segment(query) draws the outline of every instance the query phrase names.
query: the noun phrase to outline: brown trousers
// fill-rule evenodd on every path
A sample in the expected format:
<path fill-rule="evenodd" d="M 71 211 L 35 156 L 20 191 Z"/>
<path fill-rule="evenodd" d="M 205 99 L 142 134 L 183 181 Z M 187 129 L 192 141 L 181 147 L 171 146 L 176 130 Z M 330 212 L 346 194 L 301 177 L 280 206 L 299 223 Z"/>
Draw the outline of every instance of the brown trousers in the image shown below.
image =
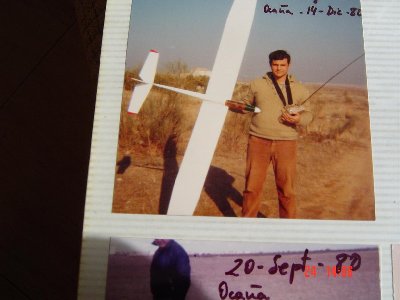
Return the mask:
<path fill-rule="evenodd" d="M 280 218 L 296 218 L 296 202 L 294 188 L 294 183 L 296 171 L 297 141 L 293 140 L 269 140 L 250 135 L 247 152 L 246 181 L 245 190 L 243 194 L 243 198 L 242 217 L 256 217 L 260 208 L 263 188 L 266 177 L 267 171 L 270 161 L 272 161 L 274 171 L 279 203 L 279 212 Z"/>

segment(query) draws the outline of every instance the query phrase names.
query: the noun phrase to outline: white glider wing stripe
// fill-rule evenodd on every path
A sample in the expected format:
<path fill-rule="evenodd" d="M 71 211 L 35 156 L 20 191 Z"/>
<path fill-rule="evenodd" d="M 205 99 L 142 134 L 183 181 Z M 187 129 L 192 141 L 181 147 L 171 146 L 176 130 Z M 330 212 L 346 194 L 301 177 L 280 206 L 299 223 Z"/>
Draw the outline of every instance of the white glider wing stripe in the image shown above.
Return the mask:
<path fill-rule="evenodd" d="M 143 103 L 150 91 L 152 87 L 152 84 L 143 83 L 135 85 L 134 90 L 133 90 L 128 108 L 128 113 L 138 113 Z"/>
<path fill-rule="evenodd" d="M 155 82 L 153 85 L 157 87 L 173 91 L 179 93 L 205 100 L 207 100 L 206 95 L 207 94 L 204 94 L 187 90 L 182 89 L 169 86 L 157 84 Z"/>
<path fill-rule="evenodd" d="M 141 70 L 139 74 L 140 80 L 134 79 L 134 80 L 142 83 L 136 85 L 133 90 L 128 108 L 128 113 L 138 113 L 143 103 L 151 90 L 155 75 L 159 57 L 159 53 L 154 50 L 151 50 L 148 55 Z"/>
<path fill-rule="evenodd" d="M 167 214 L 172 215 L 192 215 L 196 207 L 224 122 L 228 107 L 205 101 L 202 105 L 187 148 L 176 179 Z M 223 103 L 232 96 L 249 35 L 254 15 L 257 0 L 235 0 L 229 13 L 224 30 L 206 93 L 207 98 Z"/>
<path fill-rule="evenodd" d="M 148 55 L 142 68 L 139 74 L 139 76 L 144 82 L 148 83 L 152 83 L 154 82 L 154 78 L 156 71 L 159 57 L 159 53 L 153 50 L 151 50 Z"/>
<path fill-rule="evenodd" d="M 234 2 L 226 23 L 225 28 L 218 52 L 217 53 L 208 86 L 206 94 L 213 98 L 216 98 L 223 103 L 226 100 L 231 99 L 241 65 L 251 28 L 257 0 L 240 0 Z"/>

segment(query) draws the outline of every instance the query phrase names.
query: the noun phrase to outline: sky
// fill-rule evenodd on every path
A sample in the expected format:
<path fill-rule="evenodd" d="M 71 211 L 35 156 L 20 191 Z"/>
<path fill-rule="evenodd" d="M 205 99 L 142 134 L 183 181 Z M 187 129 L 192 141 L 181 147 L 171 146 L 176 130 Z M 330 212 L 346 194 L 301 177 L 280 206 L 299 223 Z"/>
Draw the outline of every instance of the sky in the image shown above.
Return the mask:
<path fill-rule="evenodd" d="M 258 0 L 252 28 L 238 79 L 242 81 L 249 81 L 263 75 L 269 70 L 268 53 L 278 49 L 285 49 L 292 55 L 291 71 L 300 81 L 323 83 L 364 52 L 362 30 L 362 17 L 347 14 L 352 7 L 360 8 L 360 2 L 356 0 Z M 212 69 L 227 15 L 234 0 L 184 0 L 133 0 L 127 52 L 126 68 L 131 69 L 142 65 L 150 49 L 156 49 L 160 54 L 158 70 L 162 70 L 168 62 L 183 61 L 192 69 L 198 67 Z M 337 84 L 346 84 L 366 86 L 366 81 L 364 57 L 362 57 L 330 82 Z M 264 13 L 266 7 L 279 9 L 284 4 L 293 14 Z M 307 14 L 308 8 L 313 6 L 324 12 Z M 343 15 L 328 15 L 329 7 L 331 12 L 340 8 Z"/>
<path fill-rule="evenodd" d="M 371 245 L 319 244 L 307 244 L 273 243 L 251 242 L 217 241 L 183 240 L 175 240 L 184 247 L 188 254 L 243 254 L 266 253 L 303 252 L 307 249 L 311 251 L 328 249 L 333 250 L 343 250 L 347 249 L 351 250 L 369 248 L 375 248 L 376 246 Z M 109 254 L 114 254 L 118 252 L 123 253 L 128 253 L 131 255 L 153 255 L 157 248 L 158 247 L 151 244 L 154 239 L 115 238 L 111 238 Z"/>

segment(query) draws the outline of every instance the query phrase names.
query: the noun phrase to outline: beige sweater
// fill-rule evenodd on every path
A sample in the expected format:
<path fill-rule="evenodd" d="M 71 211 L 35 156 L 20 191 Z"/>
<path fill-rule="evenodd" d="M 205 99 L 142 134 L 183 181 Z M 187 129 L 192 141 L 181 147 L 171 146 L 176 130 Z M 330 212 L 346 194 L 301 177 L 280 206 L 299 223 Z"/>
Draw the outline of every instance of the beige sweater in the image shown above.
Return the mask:
<path fill-rule="evenodd" d="M 244 100 L 249 103 L 258 107 L 261 109 L 261 113 L 254 113 L 251 120 L 250 129 L 250 134 L 256 136 L 273 140 L 294 140 L 298 138 L 298 134 L 295 125 L 284 124 L 279 120 L 284 106 L 276 91 L 271 79 L 266 74 L 263 78 L 257 79 L 251 82 L 248 93 Z M 294 76 L 289 75 L 289 80 L 292 94 L 293 104 L 301 104 L 304 100 L 308 98 L 309 94 L 308 90 L 299 82 L 295 80 Z M 306 102 L 305 106 L 306 110 L 300 113 L 301 117 L 299 125 L 304 126 L 311 122 L 312 118 L 312 114 Z M 281 89 L 287 103 L 286 90 L 284 86 Z"/>

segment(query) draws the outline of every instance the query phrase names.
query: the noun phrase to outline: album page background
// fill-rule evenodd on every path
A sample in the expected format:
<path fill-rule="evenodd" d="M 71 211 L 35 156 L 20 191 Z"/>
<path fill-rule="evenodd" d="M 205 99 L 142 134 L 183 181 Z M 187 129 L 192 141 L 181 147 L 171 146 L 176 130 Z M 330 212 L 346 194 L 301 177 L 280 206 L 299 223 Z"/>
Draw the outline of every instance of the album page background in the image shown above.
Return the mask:
<path fill-rule="evenodd" d="M 379 245 L 381 258 L 381 283 L 382 299 L 389 299 L 392 295 L 391 245 L 400 241 L 400 179 L 400 145 L 399 102 L 400 26 L 399 22 L 400 4 L 396 1 L 362 1 L 364 37 L 365 44 L 373 155 L 375 194 L 376 221 L 331 221 L 227 218 L 113 214 L 112 207 L 115 167 L 121 105 L 120 101 L 123 88 L 123 80 L 131 7 L 131 0 L 108 0 L 102 46 L 101 59 L 93 133 L 85 213 L 81 260 L 79 291 L 79 299 L 104 297 L 106 280 L 110 237 L 127 237 L 150 238 L 157 237 L 198 240 L 257 241 L 262 242 L 362 244 Z"/>

